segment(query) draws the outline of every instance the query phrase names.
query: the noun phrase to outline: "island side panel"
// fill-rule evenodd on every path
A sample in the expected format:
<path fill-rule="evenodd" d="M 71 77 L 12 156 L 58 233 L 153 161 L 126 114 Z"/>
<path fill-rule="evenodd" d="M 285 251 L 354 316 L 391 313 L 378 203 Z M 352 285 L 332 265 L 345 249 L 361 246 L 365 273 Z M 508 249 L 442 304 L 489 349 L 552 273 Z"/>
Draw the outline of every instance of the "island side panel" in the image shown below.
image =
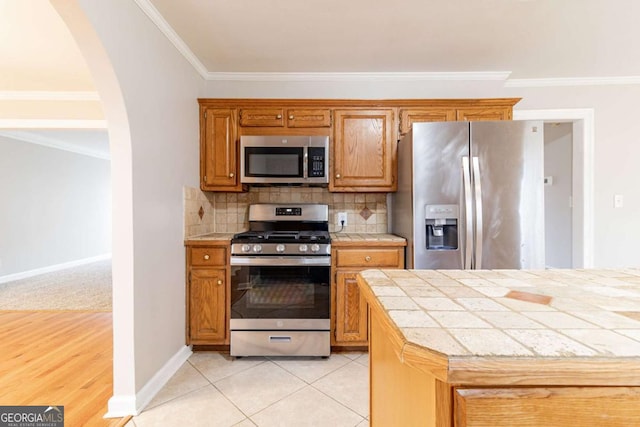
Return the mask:
<path fill-rule="evenodd" d="M 409 427 L 415 426 L 428 427 L 451 427 L 451 394 L 449 386 L 438 381 L 434 376 L 405 364 L 400 360 L 398 355 L 401 350 L 389 337 L 389 333 L 376 314 L 372 313 L 370 328 L 370 421 L 372 427 L 398 426 Z"/>

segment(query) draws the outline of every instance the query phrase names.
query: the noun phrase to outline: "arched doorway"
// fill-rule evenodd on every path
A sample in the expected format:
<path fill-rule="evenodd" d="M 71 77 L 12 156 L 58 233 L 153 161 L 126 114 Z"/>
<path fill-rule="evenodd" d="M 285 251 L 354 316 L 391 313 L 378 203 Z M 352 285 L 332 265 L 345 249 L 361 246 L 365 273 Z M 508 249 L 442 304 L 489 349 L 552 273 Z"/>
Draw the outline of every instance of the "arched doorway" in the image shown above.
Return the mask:
<path fill-rule="evenodd" d="M 112 260 L 113 294 L 113 392 L 114 396 L 135 395 L 136 391 L 135 386 L 133 296 L 133 222 L 131 137 L 125 104 L 118 80 L 108 57 L 96 33 L 77 1 L 51 0 L 50 2 L 66 23 L 85 58 L 100 96 L 107 121 L 111 153 L 112 211 Z M 131 414 L 130 408 L 121 408 L 117 398 L 112 398 L 109 403 L 109 415 L 116 416 Z"/>

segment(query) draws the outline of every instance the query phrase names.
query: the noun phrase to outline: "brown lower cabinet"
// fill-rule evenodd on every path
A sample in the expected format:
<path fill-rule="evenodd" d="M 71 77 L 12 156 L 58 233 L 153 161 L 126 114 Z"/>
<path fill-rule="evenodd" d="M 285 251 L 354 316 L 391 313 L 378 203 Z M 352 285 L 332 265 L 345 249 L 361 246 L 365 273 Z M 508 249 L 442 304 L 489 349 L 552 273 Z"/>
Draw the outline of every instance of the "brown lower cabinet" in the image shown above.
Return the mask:
<path fill-rule="evenodd" d="M 333 331 L 331 345 L 337 347 L 366 347 L 368 343 L 368 306 L 359 289 L 356 279 L 358 272 L 370 268 L 404 268 L 404 242 L 396 244 L 373 242 L 362 243 L 357 242 L 342 246 L 347 242 L 332 242 L 332 271 L 333 275 L 332 286 L 332 327 Z"/>
<path fill-rule="evenodd" d="M 229 345 L 229 323 L 228 319 L 229 295 L 228 289 L 229 279 L 229 241 L 223 241 L 219 242 L 208 242 L 208 246 L 187 246 L 187 255 L 186 312 L 187 316 L 186 333 L 187 344 L 202 345 Z"/>

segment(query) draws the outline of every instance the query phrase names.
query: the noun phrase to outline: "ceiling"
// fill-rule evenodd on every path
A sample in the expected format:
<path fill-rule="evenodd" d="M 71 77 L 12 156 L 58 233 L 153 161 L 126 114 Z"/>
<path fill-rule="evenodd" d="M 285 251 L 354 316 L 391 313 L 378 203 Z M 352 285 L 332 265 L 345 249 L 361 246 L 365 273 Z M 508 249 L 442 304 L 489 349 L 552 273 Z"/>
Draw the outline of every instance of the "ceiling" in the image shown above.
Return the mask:
<path fill-rule="evenodd" d="M 511 72 L 510 79 L 640 76 L 640 54 L 629 50 L 630 44 L 640 39 L 640 2 L 635 0 L 397 0 L 392 2 L 377 0 L 233 0 L 180 0 L 135 0 L 143 9 L 151 3 L 208 72 L 279 72 L 298 73 L 321 72 L 466 72 L 494 71 Z"/>

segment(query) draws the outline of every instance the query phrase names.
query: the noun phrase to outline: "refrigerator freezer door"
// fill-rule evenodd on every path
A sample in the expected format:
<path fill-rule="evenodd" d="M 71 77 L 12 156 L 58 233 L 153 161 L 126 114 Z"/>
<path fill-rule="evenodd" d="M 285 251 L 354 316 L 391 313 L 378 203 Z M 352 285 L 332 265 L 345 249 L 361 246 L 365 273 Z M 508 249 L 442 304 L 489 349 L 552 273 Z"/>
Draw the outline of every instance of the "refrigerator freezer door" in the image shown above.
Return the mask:
<path fill-rule="evenodd" d="M 413 209 L 411 221 L 414 225 L 413 236 L 413 259 L 407 261 L 407 268 L 426 269 L 463 269 L 463 259 L 461 249 L 466 246 L 464 204 L 462 189 L 463 183 L 461 166 L 463 157 L 469 155 L 469 124 L 464 122 L 449 122 L 445 123 L 417 123 L 413 125 Z M 427 250 L 425 218 L 428 205 L 459 205 L 458 231 L 458 249 Z"/>
<path fill-rule="evenodd" d="M 481 232 L 476 234 L 477 244 L 481 246 L 482 253 L 481 262 L 476 262 L 475 269 L 535 269 L 544 268 L 544 201 L 543 126 L 542 122 L 526 121 L 471 122 L 471 156 L 478 157 L 478 165 L 479 173 L 474 174 L 473 179 L 478 180 L 482 190 L 481 200 L 476 202 L 476 210 L 481 209 L 483 218 Z"/>

